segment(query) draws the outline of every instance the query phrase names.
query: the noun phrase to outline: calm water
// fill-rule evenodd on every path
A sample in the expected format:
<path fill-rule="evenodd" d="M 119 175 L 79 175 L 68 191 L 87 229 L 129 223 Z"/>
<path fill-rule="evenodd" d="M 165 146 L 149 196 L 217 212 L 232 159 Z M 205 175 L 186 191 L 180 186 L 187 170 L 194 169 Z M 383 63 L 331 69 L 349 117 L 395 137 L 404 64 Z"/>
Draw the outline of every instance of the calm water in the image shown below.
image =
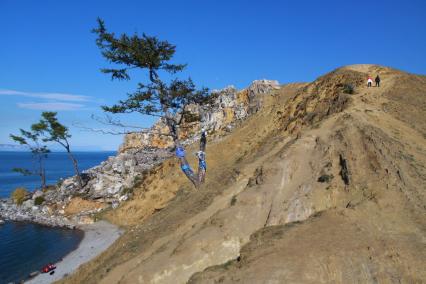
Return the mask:
<path fill-rule="evenodd" d="M 7 222 L 4 225 L 0 225 L 0 283 L 7 283 L 11 281 L 17 282 L 22 279 L 26 278 L 29 273 L 41 269 L 41 267 L 50 262 L 57 262 L 67 254 L 77 247 L 83 236 L 83 232 L 76 230 L 72 230 L 57 228 L 52 228 L 29 223 Z M 13 189 L 19 186 L 23 186 L 30 190 L 33 190 L 41 185 L 38 176 L 23 176 L 17 173 L 12 172 L 11 169 L 17 167 L 32 169 L 33 165 L 30 153 L 22 152 L 0 152 L 0 197 L 8 197 Z M 46 161 L 47 184 L 54 184 L 61 178 L 68 177 L 73 175 L 73 167 L 66 154 L 66 153 L 50 153 L 49 157 Z M 116 152 L 79 152 L 75 154 L 79 162 L 79 166 L 81 170 L 87 169 L 97 165 Z"/>
<path fill-rule="evenodd" d="M 23 186 L 32 191 L 36 188 L 40 187 L 40 178 L 37 176 L 24 176 L 11 170 L 14 168 L 25 168 L 30 170 L 34 169 L 35 165 L 31 157 L 31 153 L 25 152 L 0 152 L 0 198 L 9 197 L 11 192 L 17 187 Z M 60 178 L 68 177 L 74 175 L 72 164 L 66 154 L 61 152 L 55 152 L 49 154 L 48 158 L 45 160 L 46 166 L 46 174 L 47 184 L 56 184 Z M 115 155 L 115 152 L 76 152 L 75 155 L 78 161 L 80 170 L 85 170 L 97 165 L 101 162 L 105 160 L 110 156 Z"/>
<path fill-rule="evenodd" d="M 84 234 L 82 231 L 57 228 L 52 228 L 29 223 L 7 222 L 0 226 L 0 283 L 19 282 L 19 280 L 26 279 L 29 273 L 40 270 L 43 266 L 49 262 L 55 263 L 63 258 L 69 252 L 76 249 Z"/>

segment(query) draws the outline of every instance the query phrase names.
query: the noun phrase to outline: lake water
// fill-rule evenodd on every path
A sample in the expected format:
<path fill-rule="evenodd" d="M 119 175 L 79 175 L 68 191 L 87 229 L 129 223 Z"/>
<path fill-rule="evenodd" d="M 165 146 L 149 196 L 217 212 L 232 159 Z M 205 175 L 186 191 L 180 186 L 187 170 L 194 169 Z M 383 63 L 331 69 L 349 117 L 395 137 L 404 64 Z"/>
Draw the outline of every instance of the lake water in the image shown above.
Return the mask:
<path fill-rule="evenodd" d="M 34 271 L 40 271 L 43 266 L 50 262 L 55 263 L 62 259 L 65 255 L 77 248 L 84 235 L 83 231 L 58 228 L 52 228 L 35 224 L 14 222 L 7 222 L 0 226 L 0 283 L 6 283 L 13 282 L 18 283 L 22 280 L 27 278 L 29 274 Z"/>
<path fill-rule="evenodd" d="M 0 283 L 7 283 L 11 281 L 17 282 L 27 277 L 29 273 L 40 269 L 46 264 L 50 262 L 54 263 L 60 260 L 67 254 L 76 248 L 84 235 L 82 231 L 48 227 L 29 223 L 7 222 L 0 226 Z M 18 187 L 23 186 L 30 190 L 40 187 L 40 179 L 36 176 L 23 176 L 10 170 L 18 167 L 31 169 L 34 165 L 30 153 L 24 152 L 0 152 L 0 198 L 9 197 L 11 191 Z M 55 152 L 57 153 L 50 153 L 46 163 L 46 175 L 48 184 L 56 184 L 60 178 L 68 177 L 73 175 L 73 167 L 66 153 Z M 97 165 L 101 162 L 105 160 L 110 156 L 115 155 L 115 152 L 79 152 L 75 154 L 81 171 Z"/>
<path fill-rule="evenodd" d="M 17 187 L 25 187 L 29 190 L 33 190 L 40 187 L 40 178 L 37 176 L 22 176 L 24 175 L 12 171 L 13 168 L 25 168 L 31 170 L 36 166 L 32 158 L 31 153 L 27 152 L 0 152 L 0 198 L 9 197 L 11 192 Z M 48 158 L 45 160 L 46 166 L 46 178 L 47 184 L 56 184 L 59 179 L 74 175 L 73 166 L 66 153 L 62 152 L 55 152 L 49 154 Z M 110 156 L 115 155 L 115 152 L 76 152 L 75 156 L 78 161 L 80 170 L 85 170 L 97 165 L 101 162 L 105 160 Z"/>

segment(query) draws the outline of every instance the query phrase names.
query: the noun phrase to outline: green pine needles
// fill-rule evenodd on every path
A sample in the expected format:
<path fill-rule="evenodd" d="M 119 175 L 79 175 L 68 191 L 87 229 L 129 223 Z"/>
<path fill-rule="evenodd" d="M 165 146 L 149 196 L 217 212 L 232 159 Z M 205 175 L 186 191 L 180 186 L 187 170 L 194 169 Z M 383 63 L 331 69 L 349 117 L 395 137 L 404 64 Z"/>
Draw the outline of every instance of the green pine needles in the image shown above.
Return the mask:
<path fill-rule="evenodd" d="M 104 58 L 117 68 L 105 68 L 100 71 L 110 75 L 112 80 L 131 80 L 130 72 L 133 68 L 146 71 L 149 79 L 144 82 L 139 82 L 135 91 L 127 94 L 127 99 L 121 100 L 115 105 L 102 107 L 104 111 L 112 113 L 137 113 L 160 117 L 165 121 L 176 144 L 179 145 L 178 130 L 187 111 L 186 108 L 191 104 L 197 104 L 201 105 L 210 103 L 212 98 L 207 88 L 197 89 L 193 81 L 189 78 L 185 80 L 175 78 L 166 82 L 161 78 L 163 74 L 167 73 L 172 75 L 182 71 L 187 66 L 183 64 L 175 64 L 171 63 L 177 47 L 166 41 L 160 40 L 156 37 L 144 34 L 140 36 L 136 34 L 129 36 L 125 34 L 118 36 L 107 31 L 104 21 L 98 18 L 98 27 L 92 30 L 97 36 L 96 42 Z"/>

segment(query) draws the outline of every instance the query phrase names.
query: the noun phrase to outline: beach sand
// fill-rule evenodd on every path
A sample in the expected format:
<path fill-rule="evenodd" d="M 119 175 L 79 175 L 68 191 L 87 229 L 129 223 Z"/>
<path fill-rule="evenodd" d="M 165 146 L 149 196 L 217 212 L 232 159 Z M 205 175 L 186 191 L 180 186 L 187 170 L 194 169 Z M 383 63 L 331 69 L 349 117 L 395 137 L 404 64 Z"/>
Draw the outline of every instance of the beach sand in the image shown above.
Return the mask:
<path fill-rule="evenodd" d="M 90 260 L 98 255 L 108 248 L 115 240 L 119 238 L 122 232 L 118 227 L 105 221 L 100 221 L 93 224 L 79 226 L 78 228 L 84 231 L 85 233 L 84 237 L 77 249 L 65 256 L 63 260 L 55 264 L 57 267 L 53 275 L 45 274 L 41 274 L 30 280 L 24 283 L 37 284 L 42 284 L 51 283 L 75 272 L 80 265 Z"/>

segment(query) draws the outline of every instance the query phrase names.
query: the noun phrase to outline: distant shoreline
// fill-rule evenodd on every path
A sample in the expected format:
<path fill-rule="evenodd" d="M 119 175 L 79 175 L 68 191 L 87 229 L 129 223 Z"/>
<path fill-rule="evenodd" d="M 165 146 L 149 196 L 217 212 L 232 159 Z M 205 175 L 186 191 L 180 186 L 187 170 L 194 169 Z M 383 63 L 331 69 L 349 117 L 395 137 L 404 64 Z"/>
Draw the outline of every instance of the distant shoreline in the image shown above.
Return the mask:
<path fill-rule="evenodd" d="M 31 191 L 40 187 L 40 178 L 34 175 L 28 176 L 24 176 L 18 173 L 12 171 L 13 168 L 20 168 L 33 169 L 34 163 L 30 152 L 22 151 L 0 151 L 0 159 L 3 163 L 0 163 L 0 197 L 4 198 L 10 196 L 10 192 L 19 187 L 24 187 Z M 49 184 L 57 184 L 57 182 L 71 177 L 75 175 L 72 165 L 66 152 L 59 152 L 51 152 L 45 161 L 46 177 L 46 182 Z M 117 155 L 117 151 L 78 151 L 74 153 L 78 161 L 81 173 L 94 167 L 98 166 L 103 162 L 108 160 L 108 158 Z"/>

